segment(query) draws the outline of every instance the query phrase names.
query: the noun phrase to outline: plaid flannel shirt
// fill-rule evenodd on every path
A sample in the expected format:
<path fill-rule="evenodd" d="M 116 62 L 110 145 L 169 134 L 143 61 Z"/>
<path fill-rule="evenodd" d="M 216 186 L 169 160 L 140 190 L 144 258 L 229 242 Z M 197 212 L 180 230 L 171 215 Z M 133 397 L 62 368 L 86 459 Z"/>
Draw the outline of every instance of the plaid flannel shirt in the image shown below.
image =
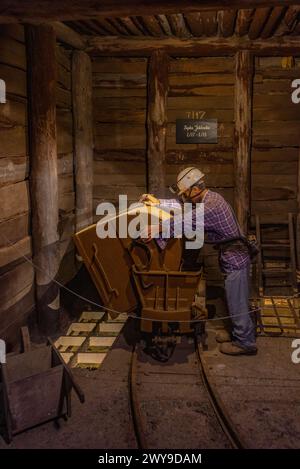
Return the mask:
<path fill-rule="evenodd" d="M 202 201 L 204 204 L 204 228 L 207 241 L 211 243 L 215 243 L 227 239 L 239 237 L 240 231 L 236 219 L 230 206 L 221 195 L 215 192 L 208 190 L 204 196 Z M 241 270 L 249 265 L 250 259 L 247 247 L 238 248 L 232 247 L 220 252 L 220 268 L 225 274 L 236 270 Z M 160 199 L 160 208 L 178 209 L 182 206 L 176 199 Z M 164 250 L 168 241 L 164 239 L 162 230 L 162 235 L 157 241 L 160 247 Z M 171 238 L 174 233 L 174 228 L 171 224 Z M 192 222 L 195 227 L 195 217 L 192 216 Z"/>

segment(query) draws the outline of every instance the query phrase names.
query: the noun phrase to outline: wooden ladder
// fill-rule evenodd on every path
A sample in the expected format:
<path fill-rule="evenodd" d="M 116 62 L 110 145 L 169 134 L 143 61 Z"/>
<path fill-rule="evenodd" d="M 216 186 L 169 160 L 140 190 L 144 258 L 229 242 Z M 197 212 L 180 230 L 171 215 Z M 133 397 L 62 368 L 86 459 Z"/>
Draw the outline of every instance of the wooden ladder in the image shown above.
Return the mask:
<path fill-rule="evenodd" d="M 293 218 L 293 213 L 288 213 L 288 222 L 284 224 L 288 227 L 288 241 L 284 243 L 269 242 L 267 243 L 262 242 L 262 234 L 261 230 L 263 225 L 260 220 L 259 214 L 255 216 L 256 232 L 256 237 L 260 247 L 260 251 L 257 258 L 257 279 L 258 293 L 260 297 L 265 296 L 265 281 L 268 276 L 277 275 L 284 277 L 288 282 L 286 285 L 290 286 L 293 294 L 298 294 L 297 281 L 296 261 L 295 248 L 296 250 L 295 242 Z M 285 267 L 266 267 L 266 250 L 275 249 L 279 251 L 285 249 L 289 249 L 289 264 Z"/>

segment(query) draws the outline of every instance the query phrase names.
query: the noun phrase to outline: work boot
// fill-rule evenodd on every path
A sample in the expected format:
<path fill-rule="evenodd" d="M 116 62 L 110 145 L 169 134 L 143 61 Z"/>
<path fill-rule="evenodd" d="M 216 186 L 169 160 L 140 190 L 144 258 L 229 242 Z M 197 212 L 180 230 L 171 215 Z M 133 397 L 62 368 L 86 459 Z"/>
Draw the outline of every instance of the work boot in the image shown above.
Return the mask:
<path fill-rule="evenodd" d="M 232 338 L 230 333 L 226 330 L 225 329 L 217 332 L 216 337 L 216 341 L 219 343 L 231 342 Z"/>
<path fill-rule="evenodd" d="M 235 342 L 231 342 L 229 343 L 222 343 L 219 348 L 220 352 L 226 354 L 235 356 L 240 355 L 255 355 L 257 354 L 257 350 L 256 346 L 250 347 L 244 347 L 241 345 Z"/>

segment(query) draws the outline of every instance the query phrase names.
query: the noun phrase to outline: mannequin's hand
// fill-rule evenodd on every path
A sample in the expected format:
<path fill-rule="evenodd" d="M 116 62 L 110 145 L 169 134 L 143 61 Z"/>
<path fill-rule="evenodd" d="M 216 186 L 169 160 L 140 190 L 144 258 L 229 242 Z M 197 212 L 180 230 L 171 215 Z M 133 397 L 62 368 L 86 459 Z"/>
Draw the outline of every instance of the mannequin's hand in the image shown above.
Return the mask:
<path fill-rule="evenodd" d="M 139 202 L 145 203 L 147 205 L 158 205 L 160 203 L 159 199 L 157 199 L 154 195 L 150 194 L 144 194 L 140 197 Z"/>

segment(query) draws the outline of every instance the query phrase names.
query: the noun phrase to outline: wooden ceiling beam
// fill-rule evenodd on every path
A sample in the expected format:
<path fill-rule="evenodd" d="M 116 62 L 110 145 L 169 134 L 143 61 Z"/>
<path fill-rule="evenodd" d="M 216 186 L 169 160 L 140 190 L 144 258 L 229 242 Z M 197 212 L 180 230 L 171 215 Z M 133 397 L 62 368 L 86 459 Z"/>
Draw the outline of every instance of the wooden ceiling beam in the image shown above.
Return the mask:
<path fill-rule="evenodd" d="M 128 35 L 130 35 L 127 29 L 121 23 L 119 18 L 107 18 L 107 22 L 111 24 L 118 32 L 119 34 L 127 36 Z"/>
<path fill-rule="evenodd" d="M 194 36 L 199 37 L 203 35 L 204 33 L 204 29 L 203 22 L 201 17 L 201 13 L 195 13 L 193 14 L 185 14 L 185 18 L 189 27 L 191 31 Z"/>
<path fill-rule="evenodd" d="M 160 24 L 155 16 L 147 15 L 148 16 L 139 17 L 137 18 L 140 24 L 141 24 L 148 30 L 150 34 L 156 37 L 160 37 L 163 35 L 163 31 L 160 25 Z"/>
<path fill-rule="evenodd" d="M 249 29 L 254 13 L 254 9 L 243 9 L 238 11 L 238 13 L 236 23 L 235 31 L 238 36 L 243 36 L 247 34 L 248 34 Z"/>
<path fill-rule="evenodd" d="M 123 18 L 119 18 L 119 20 L 123 25 L 129 32 L 131 34 L 135 36 L 139 36 L 143 35 L 142 31 L 139 29 L 130 17 L 121 17 Z"/>
<path fill-rule="evenodd" d="M 0 22 L 4 23 L 9 22 L 29 22 L 33 20 L 42 21 L 66 21 L 92 19 L 99 17 L 105 18 L 112 17 L 120 17 L 165 14 L 163 15 L 180 13 L 184 14 L 195 13 L 201 11 L 211 11 L 241 8 L 254 8 L 278 6 L 300 5 L 300 0 L 257 0 L 158 0 L 149 0 L 145 3 L 140 0 L 47 0 L 42 1 L 38 0 L 1 0 L 0 13 Z"/>
<path fill-rule="evenodd" d="M 136 56 L 145 57 L 149 56 L 156 50 L 163 50 L 171 56 L 193 56 L 197 57 L 204 56 L 232 55 L 239 50 L 247 50 L 251 51 L 257 55 L 270 55 L 274 56 L 278 55 L 287 54 L 291 55 L 300 53 L 300 43 L 299 36 L 289 36 L 278 38 L 272 38 L 267 40 L 259 39 L 254 41 L 244 37 L 243 38 L 234 36 L 230 38 L 210 37 L 182 39 L 175 37 L 159 38 L 149 37 L 109 37 L 101 36 L 99 37 L 88 37 L 86 50 L 88 53 L 100 56 L 125 56 L 132 57 Z"/>
<path fill-rule="evenodd" d="M 169 22 L 166 16 L 164 15 L 159 14 L 157 17 L 159 23 L 163 31 L 167 36 L 171 36 L 173 35 L 172 32 Z"/>
<path fill-rule="evenodd" d="M 286 10 L 286 8 L 284 7 L 274 7 L 265 25 L 261 34 L 261 38 L 265 39 L 271 36 L 280 22 L 283 17 Z"/>
<path fill-rule="evenodd" d="M 76 49 L 84 49 L 85 47 L 85 42 L 81 35 L 79 34 L 74 30 L 68 26 L 60 22 L 52 22 L 52 28 L 53 26 L 58 41 L 63 43 Z"/>
<path fill-rule="evenodd" d="M 182 14 L 174 14 L 168 16 L 168 20 L 172 30 L 175 36 L 185 38 L 192 36 L 186 25 L 184 18 Z"/>
<path fill-rule="evenodd" d="M 271 10 L 271 8 L 262 8 L 256 10 L 248 32 L 249 38 L 253 40 L 257 39 L 260 35 L 269 17 Z"/>
<path fill-rule="evenodd" d="M 204 30 L 204 35 L 207 36 L 215 36 L 217 33 L 217 27 L 218 29 L 217 20 L 217 15 L 215 11 L 213 12 L 201 12 L 201 17 L 203 22 Z"/>
<path fill-rule="evenodd" d="M 97 22 L 108 34 L 115 35 L 117 34 L 118 36 L 119 32 L 118 29 L 117 29 L 106 20 L 108 19 L 102 18 L 97 18 Z"/>
<path fill-rule="evenodd" d="M 217 12 L 218 33 L 219 35 L 224 37 L 228 37 L 232 36 L 234 32 L 237 13 L 237 10 L 221 10 Z"/>

